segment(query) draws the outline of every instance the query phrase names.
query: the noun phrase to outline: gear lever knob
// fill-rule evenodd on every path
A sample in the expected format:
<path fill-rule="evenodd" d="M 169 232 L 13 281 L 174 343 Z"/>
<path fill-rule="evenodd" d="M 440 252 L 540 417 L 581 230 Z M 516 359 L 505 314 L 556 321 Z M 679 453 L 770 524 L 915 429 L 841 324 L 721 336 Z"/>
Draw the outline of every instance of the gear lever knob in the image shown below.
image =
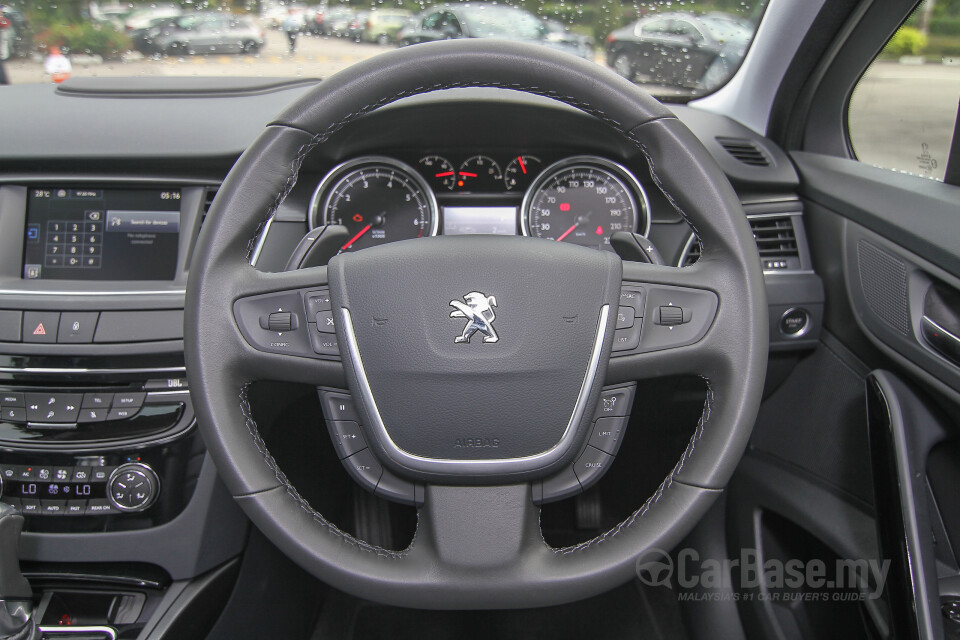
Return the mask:
<path fill-rule="evenodd" d="M 36 623 L 33 619 L 32 591 L 29 584 L 20 571 L 18 551 L 19 538 L 23 523 L 23 518 L 16 509 L 0 502 L 0 640 L 32 640 L 37 637 Z"/>

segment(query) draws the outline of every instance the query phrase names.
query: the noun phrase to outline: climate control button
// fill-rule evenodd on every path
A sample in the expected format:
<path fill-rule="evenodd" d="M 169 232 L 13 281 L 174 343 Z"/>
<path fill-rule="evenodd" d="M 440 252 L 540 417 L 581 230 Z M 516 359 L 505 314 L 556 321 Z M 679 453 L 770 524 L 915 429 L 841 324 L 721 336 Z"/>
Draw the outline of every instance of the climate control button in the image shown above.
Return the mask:
<path fill-rule="evenodd" d="M 150 507 L 157 498 L 159 491 L 159 479 L 155 472 L 147 465 L 140 463 L 129 463 L 120 466 L 111 474 L 107 487 L 107 493 L 110 503 L 118 510 L 127 512 L 142 511 Z"/>

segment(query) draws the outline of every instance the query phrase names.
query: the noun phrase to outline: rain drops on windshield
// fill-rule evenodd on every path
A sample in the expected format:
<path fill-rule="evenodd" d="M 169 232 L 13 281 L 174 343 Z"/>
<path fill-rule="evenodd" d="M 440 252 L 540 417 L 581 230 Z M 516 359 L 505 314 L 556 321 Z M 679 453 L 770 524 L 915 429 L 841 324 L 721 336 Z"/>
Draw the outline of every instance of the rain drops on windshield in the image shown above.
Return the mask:
<path fill-rule="evenodd" d="M 160 2 L 108 0 L 13 0 L 1 5 L 0 58 L 11 83 L 46 83 L 81 77 L 128 76 L 244 76 L 321 78 L 389 49 L 459 38 L 493 38 L 533 43 L 604 65 L 663 99 L 683 100 L 709 93 L 723 85 L 741 64 L 763 12 L 766 0 L 663 0 L 646 2 L 537 0 L 472 0 L 456 2 L 417 0 L 330 0 L 318 3 L 280 0 L 239 0 Z"/>

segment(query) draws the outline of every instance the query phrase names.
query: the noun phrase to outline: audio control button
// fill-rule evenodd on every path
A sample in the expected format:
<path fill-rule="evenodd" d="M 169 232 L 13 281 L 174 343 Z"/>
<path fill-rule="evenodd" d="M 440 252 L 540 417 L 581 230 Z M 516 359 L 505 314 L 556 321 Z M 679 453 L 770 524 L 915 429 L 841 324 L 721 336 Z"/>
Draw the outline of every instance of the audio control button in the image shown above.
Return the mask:
<path fill-rule="evenodd" d="M 104 408 L 85 408 L 80 411 L 78 418 L 78 423 L 83 424 L 89 423 L 102 422 L 106 420 L 108 409 Z"/>
<path fill-rule="evenodd" d="M 125 420 L 133 417 L 138 413 L 139 409 L 137 408 L 112 408 L 106 416 L 106 421 L 114 421 Z"/>
<path fill-rule="evenodd" d="M 137 409 L 141 407 L 145 396 L 145 392 L 130 392 L 128 393 L 116 393 L 113 398 L 112 406 L 114 409 L 121 408 L 132 408 Z"/>
<path fill-rule="evenodd" d="M 109 408 L 113 400 L 114 394 L 112 393 L 84 393 L 81 407 L 84 409 L 104 409 Z"/>

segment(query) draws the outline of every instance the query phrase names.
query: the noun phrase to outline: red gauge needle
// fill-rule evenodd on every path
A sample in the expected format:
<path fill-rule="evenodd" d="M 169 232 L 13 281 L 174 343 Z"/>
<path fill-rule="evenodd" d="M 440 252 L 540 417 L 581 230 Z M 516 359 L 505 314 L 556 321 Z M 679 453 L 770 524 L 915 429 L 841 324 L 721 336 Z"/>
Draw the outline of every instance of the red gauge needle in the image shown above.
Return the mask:
<path fill-rule="evenodd" d="M 446 171 L 448 172 L 443 172 L 435 174 L 435 178 L 450 176 L 452 176 L 456 173 L 453 171 Z"/>
<path fill-rule="evenodd" d="M 559 237 L 557 239 L 558 242 L 562 241 L 579 226 L 580 222 L 577 222 L 568 229 Z"/>
<path fill-rule="evenodd" d="M 471 177 L 477 177 L 477 174 L 473 173 L 463 172 L 462 171 L 458 173 L 460 176 Z"/>
<path fill-rule="evenodd" d="M 523 161 L 522 156 L 518 156 L 517 158 L 518 162 L 523 174 L 526 174 L 527 172 L 525 165 Z"/>
<path fill-rule="evenodd" d="M 373 224 L 368 224 L 342 247 L 341 251 L 348 249 L 351 246 L 358 240 L 367 232 L 372 228 Z"/>

